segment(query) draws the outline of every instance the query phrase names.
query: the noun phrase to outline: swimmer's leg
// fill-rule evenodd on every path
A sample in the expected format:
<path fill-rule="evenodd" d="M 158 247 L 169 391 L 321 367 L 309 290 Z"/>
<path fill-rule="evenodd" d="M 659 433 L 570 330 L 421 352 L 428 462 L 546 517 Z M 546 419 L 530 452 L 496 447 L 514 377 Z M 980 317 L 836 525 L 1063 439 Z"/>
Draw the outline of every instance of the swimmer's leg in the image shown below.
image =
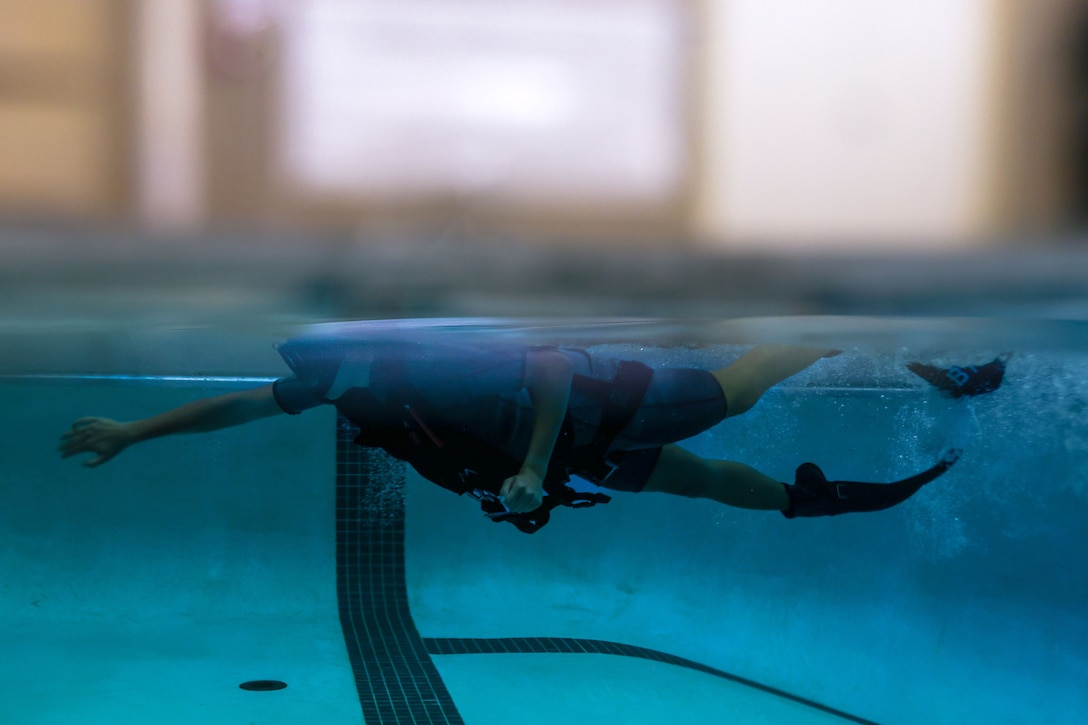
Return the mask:
<path fill-rule="evenodd" d="M 750 509 L 786 511 L 790 503 L 785 487 L 782 483 L 742 463 L 702 458 L 677 445 L 667 445 L 662 448 L 661 454 L 643 489 L 644 492 L 661 492 L 693 498 L 704 498 L 735 507 Z"/>
<path fill-rule="evenodd" d="M 959 451 L 950 451 L 933 467 L 906 479 L 890 483 L 828 481 L 819 468 L 810 462 L 798 467 L 795 485 L 786 485 L 742 463 L 702 458 L 676 445 L 663 446 L 661 455 L 644 488 L 643 492 L 661 492 L 693 498 L 704 498 L 740 508 L 781 511 L 788 518 L 835 515 L 854 512 L 876 511 L 892 507 L 908 499 L 924 486 L 946 472 L 959 459 Z"/>
<path fill-rule="evenodd" d="M 841 351 L 835 350 L 778 345 L 760 345 L 747 352 L 731 364 L 712 373 L 723 390 L 727 403 L 726 417 L 742 414 L 751 408 L 769 388 L 803 370 L 822 358 L 834 356 Z"/>

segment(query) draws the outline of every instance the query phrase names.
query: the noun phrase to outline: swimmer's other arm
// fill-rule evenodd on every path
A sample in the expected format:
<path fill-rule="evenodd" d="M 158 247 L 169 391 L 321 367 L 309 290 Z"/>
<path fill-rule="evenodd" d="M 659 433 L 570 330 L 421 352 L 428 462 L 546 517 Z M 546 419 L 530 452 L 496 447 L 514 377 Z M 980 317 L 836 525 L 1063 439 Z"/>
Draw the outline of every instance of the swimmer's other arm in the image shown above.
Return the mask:
<path fill-rule="evenodd" d="M 569 360 L 562 353 L 552 350 L 534 350 L 526 354 L 525 387 L 529 394 L 533 409 L 533 427 L 527 454 L 519 473 L 505 480 L 499 492 L 504 504 L 511 512 L 526 513 L 536 509 L 542 504 L 544 479 L 568 408 L 573 371 Z"/>
<path fill-rule="evenodd" d="M 84 453 L 92 453 L 98 456 L 84 462 L 84 466 L 95 467 L 107 462 L 132 444 L 168 435 L 207 432 L 244 424 L 284 412 L 275 401 L 271 384 L 250 390 L 240 391 L 194 401 L 169 411 L 141 420 L 122 422 L 104 418 L 90 417 L 78 419 L 61 437 L 58 449 L 64 458 Z"/>

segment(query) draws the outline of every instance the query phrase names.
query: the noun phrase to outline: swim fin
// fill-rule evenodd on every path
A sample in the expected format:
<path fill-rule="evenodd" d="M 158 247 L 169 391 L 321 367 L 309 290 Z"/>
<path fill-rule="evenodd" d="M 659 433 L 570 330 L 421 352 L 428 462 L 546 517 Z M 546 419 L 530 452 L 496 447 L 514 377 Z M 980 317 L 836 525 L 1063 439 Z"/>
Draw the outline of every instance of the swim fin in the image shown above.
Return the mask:
<path fill-rule="evenodd" d="M 908 369 L 949 396 L 955 398 L 980 395 L 992 392 L 998 389 L 1002 383 L 1009 355 L 1001 355 L 989 363 L 979 366 L 972 365 L 964 367 L 956 366 L 941 368 L 918 362 L 912 362 L 907 365 Z"/>
<path fill-rule="evenodd" d="M 888 508 L 904 501 L 926 484 L 934 480 L 950 468 L 960 458 L 961 450 L 951 449 L 945 453 L 935 466 L 906 479 L 888 484 L 845 481 L 828 481 L 820 468 L 812 463 L 804 463 L 796 469 L 795 485 L 785 485 L 790 507 L 782 513 L 788 518 L 840 515 L 845 513 L 877 511 Z"/>

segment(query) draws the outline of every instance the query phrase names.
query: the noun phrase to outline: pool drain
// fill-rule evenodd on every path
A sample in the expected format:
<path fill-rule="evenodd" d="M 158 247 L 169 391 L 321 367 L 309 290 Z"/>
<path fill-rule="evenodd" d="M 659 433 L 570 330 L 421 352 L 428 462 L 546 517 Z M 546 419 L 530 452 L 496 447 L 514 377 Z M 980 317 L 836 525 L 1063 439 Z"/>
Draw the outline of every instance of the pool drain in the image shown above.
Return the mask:
<path fill-rule="evenodd" d="M 244 690 L 265 692 L 285 689 L 288 685 L 282 681 L 274 680 L 255 680 L 242 683 L 239 687 Z"/>

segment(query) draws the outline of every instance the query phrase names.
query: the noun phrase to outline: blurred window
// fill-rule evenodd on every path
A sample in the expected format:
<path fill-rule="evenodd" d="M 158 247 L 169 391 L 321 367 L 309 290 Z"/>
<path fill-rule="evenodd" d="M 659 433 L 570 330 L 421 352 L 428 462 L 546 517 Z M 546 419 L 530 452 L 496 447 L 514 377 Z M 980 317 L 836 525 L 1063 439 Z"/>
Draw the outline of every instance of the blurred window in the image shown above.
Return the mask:
<path fill-rule="evenodd" d="M 660 201 L 678 192 L 684 166 L 683 58 L 684 2 L 671 0 L 302 0 L 285 4 L 279 157 L 282 173 L 295 192 L 307 196 L 418 198 L 439 195 L 468 195 L 545 204 Z"/>

